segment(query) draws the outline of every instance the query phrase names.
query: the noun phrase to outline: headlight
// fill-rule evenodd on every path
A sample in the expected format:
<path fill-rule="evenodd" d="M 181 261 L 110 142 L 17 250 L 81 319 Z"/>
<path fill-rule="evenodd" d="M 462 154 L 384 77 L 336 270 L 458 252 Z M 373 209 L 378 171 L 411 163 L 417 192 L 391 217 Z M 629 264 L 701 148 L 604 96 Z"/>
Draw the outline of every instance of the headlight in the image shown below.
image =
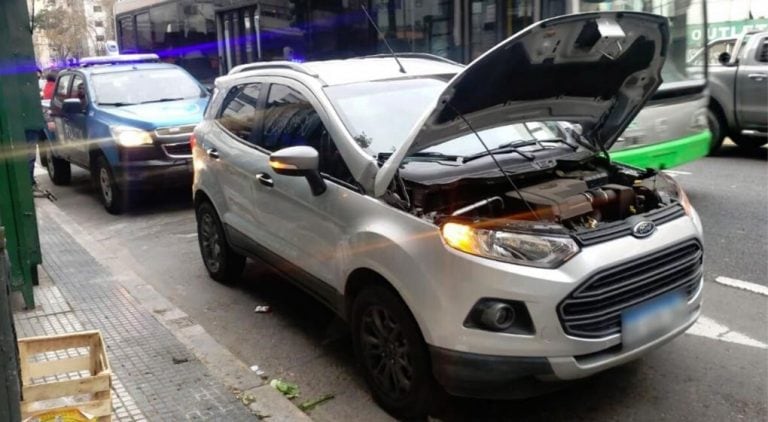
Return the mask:
<path fill-rule="evenodd" d="M 442 237 L 448 245 L 458 250 L 475 255 L 516 264 L 530 266 L 546 268 L 554 268 L 565 262 L 579 252 L 579 247 L 572 239 L 565 237 L 544 236 L 518 233 L 508 231 L 474 227 L 465 224 L 453 222 L 446 222 L 441 229 Z"/>
<path fill-rule="evenodd" d="M 680 203 L 687 215 L 691 216 L 692 214 L 693 208 L 687 196 L 679 183 L 669 175 L 660 171 L 656 177 L 660 179 L 661 183 L 656 183 L 656 192 L 666 201 L 665 196 L 673 199 Z"/>
<path fill-rule="evenodd" d="M 112 136 L 118 144 L 124 147 L 133 147 L 145 145 L 151 145 L 153 142 L 152 138 L 149 133 L 140 129 L 126 126 L 111 126 L 110 129 Z"/>

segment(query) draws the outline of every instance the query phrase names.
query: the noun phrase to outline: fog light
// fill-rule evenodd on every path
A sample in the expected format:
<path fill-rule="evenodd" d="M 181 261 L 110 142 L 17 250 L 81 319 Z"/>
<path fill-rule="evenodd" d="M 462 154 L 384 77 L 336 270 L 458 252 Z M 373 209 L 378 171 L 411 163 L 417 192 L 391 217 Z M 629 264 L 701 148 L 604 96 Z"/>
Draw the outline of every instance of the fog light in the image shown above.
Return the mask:
<path fill-rule="evenodd" d="M 487 327 L 496 331 L 503 331 L 511 327 L 515 320 L 515 311 L 510 305 L 501 302 L 497 302 L 492 304 L 481 313 L 481 322 Z"/>
<path fill-rule="evenodd" d="M 502 299 L 484 298 L 478 301 L 470 311 L 465 320 L 463 325 L 468 328 L 480 329 L 482 330 L 515 334 L 534 334 L 534 329 L 533 324 L 529 313 L 525 304 L 520 301 Z"/>

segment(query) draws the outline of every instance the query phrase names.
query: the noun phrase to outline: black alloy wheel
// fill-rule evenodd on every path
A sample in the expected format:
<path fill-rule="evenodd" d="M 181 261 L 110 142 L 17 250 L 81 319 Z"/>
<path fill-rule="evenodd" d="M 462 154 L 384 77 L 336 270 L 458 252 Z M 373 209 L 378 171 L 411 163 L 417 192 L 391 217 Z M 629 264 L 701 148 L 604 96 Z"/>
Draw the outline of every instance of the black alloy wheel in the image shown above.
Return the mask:
<path fill-rule="evenodd" d="M 209 275 L 216 281 L 227 284 L 236 282 L 243 270 L 245 263 L 245 257 L 237 253 L 230 248 L 225 237 L 222 225 L 214 208 L 209 202 L 202 202 L 197 208 L 196 212 L 198 233 L 198 240 L 202 258 Z"/>
<path fill-rule="evenodd" d="M 365 378 L 373 393 L 374 398 L 379 405 L 398 419 L 413 419 L 426 417 L 431 409 L 432 403 L 441 393 L 432 375 L 431 365 L 426 345 L 419 329 L 409 310 L 399 297 L 385 287 L 373 286 L 364 290 L 355 298 L 351 317 L 355 354 L 362 367 Z"/>

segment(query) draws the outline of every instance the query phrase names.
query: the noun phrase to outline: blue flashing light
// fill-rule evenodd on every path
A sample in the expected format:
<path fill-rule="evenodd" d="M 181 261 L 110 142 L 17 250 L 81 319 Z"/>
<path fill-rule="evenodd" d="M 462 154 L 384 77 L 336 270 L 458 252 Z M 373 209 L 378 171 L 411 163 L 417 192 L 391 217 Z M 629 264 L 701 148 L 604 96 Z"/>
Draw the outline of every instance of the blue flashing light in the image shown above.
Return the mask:
<path fill-rule="evenodd" d="M 132 63 L 160 62 L 159 56 L 156 54 L 123 54 L 121 55 L 107 56 L 87 57 L 80 59 L 79 64 L 83 67 L 98 65 L 125 64 Z"/>

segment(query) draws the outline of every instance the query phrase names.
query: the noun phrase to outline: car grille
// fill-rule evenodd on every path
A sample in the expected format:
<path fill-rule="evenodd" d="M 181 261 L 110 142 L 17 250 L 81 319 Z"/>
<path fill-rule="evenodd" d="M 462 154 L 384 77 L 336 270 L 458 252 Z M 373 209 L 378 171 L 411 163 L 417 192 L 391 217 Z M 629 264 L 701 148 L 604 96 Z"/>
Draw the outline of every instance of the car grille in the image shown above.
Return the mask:
<path fill-rule="evenodd" d="M 162 147 L 166 154 L 170 157 L 189 157 L 192 155 L 191 146 L 188 141 L 183 143 L 163 144 Z"/>
<path fill-rule="evenodd" d="M 685 293 L 689 300 L 696 294 L 702 274 L 703 251 L 699 241 L 691 240 L 604 271 L 597 273 L 577 288 L 558 305 L 558 313 L 561 323 L 566 334 L 583 338 L 601 338 L 621 332 L 621 314 L 624 310 L 642 302 L 674 290 L 679 290 Z"/>
<path fill-rule="evenodd" d="M 595 229 L 585 229 L 575 234 L 575 237 L 580 244 L 584 246 L 588 246 L 596 244 L 621 237 L 632 235 L 632 225 L 628 220 L 623 220 L 619 222 L 604 224 Z M 637 216 L 651 221 L 658 226 L 686 215 L 681 205 L 673 205 L 644 213 Z"/>

